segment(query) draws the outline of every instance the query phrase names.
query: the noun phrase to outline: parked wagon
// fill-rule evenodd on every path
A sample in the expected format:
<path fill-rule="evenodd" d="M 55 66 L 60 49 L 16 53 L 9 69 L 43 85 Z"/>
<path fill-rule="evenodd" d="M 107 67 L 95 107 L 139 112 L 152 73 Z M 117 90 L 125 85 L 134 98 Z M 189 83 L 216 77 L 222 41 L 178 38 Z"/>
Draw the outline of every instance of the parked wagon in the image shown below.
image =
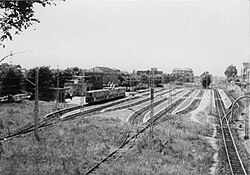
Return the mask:
<path fill-rule="evenodd" d="M 108 88 L 104 89 L 96 90 L 87 91 L 86 96 L 86 102 L 90 104 L 93 103 L 98 103 L 113 100 L 120 98 L 125 97 L 125 88 L 121 87 L 116 87 L 118 88 Z"/>

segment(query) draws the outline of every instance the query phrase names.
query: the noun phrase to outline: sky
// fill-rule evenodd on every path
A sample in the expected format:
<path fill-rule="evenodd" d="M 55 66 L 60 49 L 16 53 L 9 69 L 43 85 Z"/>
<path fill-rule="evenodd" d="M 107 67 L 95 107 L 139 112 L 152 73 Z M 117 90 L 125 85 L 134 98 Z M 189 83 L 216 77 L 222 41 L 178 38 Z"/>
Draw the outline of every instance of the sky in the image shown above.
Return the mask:
<path fill-rule="evenodd" d="M 0 59 L 12 52 L 23 52 L 7 58 L 4 62 L 18 64 L 25 68 L 32 68 L 38 66 L 49 66 L 62 69 L 75 66 L 87 69 L 99 66 L 114 68 L 131 72 L 134 70 L 148 70 L 152 68 L 157 68 L 162 71 L 170 74 L 174 68 L 192 68 L 195 75 L 199 75 L 208 70 L 213 75 L 223 76 L 226 68 L 231 64 L 236 65 L 239 73 L 243 62 L 250 62 L 250 35 L 249 22 L 250 20 L 249 13 L 250 8 L 248 0 L 133 0 L 66 0 L 66 2 L 56 1 L 58 6 L 50 6 L 46 7 L 36 6 L 35 11 L 36 17 L 42 22 L 34 25 L 19 35 L 14 36 L 14 40 L 5 42 L 6 47 L 4 49 L 0 48 Z"/>

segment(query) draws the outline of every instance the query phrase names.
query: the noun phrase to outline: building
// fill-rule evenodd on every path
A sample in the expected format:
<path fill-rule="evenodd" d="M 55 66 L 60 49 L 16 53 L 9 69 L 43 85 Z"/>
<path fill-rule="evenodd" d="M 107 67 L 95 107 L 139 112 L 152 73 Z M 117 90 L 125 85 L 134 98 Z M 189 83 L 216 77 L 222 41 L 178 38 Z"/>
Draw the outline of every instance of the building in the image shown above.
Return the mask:
<path fill-rule="evenodd" d="M 250 63 L 243 63 L 243 67 L 241 71 L 242 80 L 245 81 L 249 81 L 250 77 L 249 78 L 250 72 Z"/>
<path fill-rule="evenodd" d="M 72 79 L 68 81 L 64 84 L 64 87 L 67 88 L 67 93 L 71 95 L 69 96 L 85 96 L 87 89 L 88 86 L 91 86 L 91 84 L 87 83 L 84 82 L 84 76 L 74 76 L 73 79 Z"/>
<path fill-rule="evenodd" d="M 102 89 L 103 87 L 103 75 L 102 73 L 94 72 L 87 72 L 83 73 L 85 74 L 85 83 L 88 84 L 87 89 L 87 91 L 91 90 Z"/>
<path fill-rule="evenodd" d="M 149 75 L 153 74 L 151 72 L 151 70 L 140 70 L 142 71 L 137 71 L 137 73 L 135 74 L 139 75 L 143 75 L 144 74 Z M 158 71 L 158 69 L 156 68 L 154 68 L 154 75 L 163 75 L 163 71 Z"/>
<path fill-rule="evenodd" d="M 94 75 L 96 76 L 98 80 L 95 81 L 98 81 L 98 87 L 99 85 L 99 81 L 102 81 L 102 86 L 108 86 L 110 84 L 116 84 L 118 85 L 120 83 L 118 77 L 120 76 L 121 72 L 121 71 L 117 69 L 113 69 L 106 67 L 95 67 L 91 69 L 90 69 L 85 72 L 85 75 L 90 75 L 94 76 Z"/>
<path fill-rule="evenodd" d="M 56 100 L 57 98 L 57 92 L 58 94 L 58 101 L 59 103 L 64 102 L 65 102 L 65 98 L 66 92 L 68 92 L 70 88 L 66 87 L 67 88 L 53 88 L 49 90 L 53 93 L 53 97 L 55 97 L 52 99 Z M 41 93 L 43 92 L 39 92 L 39 94 Z M 44 95 L 46 95 L 45 93 Z"/>
<path fill-rule="evenodd" d="M 193 70 L 190 68 L 175 68 L 173 71 L 173 76 L 176 77 L 182 77 L 183 79 L 183 81 L 188 82 L 193 82 L 194 80 Z"/>

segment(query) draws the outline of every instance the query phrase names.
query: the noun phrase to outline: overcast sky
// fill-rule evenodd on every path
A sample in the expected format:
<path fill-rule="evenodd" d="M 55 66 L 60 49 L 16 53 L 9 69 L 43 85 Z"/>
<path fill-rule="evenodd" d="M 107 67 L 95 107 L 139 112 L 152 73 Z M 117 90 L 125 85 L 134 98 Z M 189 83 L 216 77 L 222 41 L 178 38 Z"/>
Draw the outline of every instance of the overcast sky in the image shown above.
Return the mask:
<path fill-rule="evenodd" d="M 208 71 L 214 75 L 223 75 L 226 67 L 232 64 L 237 66 L 239 73 L 243 62 L 250 61 L 249 0 L 157 0 L 115 0 L 111 1 L 101 0 L 66 0 L 66 2 L 58 2 L 58 6 L 42 7 L 36 7 L 36 17 L 40 19 L 41 23 L 34 26 L 15 37 L 13 41 L 5 43 L 6 47 L 0 50 L 0 58 L 12 52 L 27 51 L 25 53 L 14 55 L 12 59 L 14 64 L 21 64 L 22 67 L 31 68 L 36 66 L 49 65 L 53 68 L 58 66 L 62 69 L 69 67 L 76 66 L 83 68 L 91 68 L 97 66 L 102 66 L 130 71 L 135 70 L 145 70 L 155 67 L 165 72 L 172 72 L 172 69 L 177 67 L 190 68 L 194 70 L 195 75 L 199 75 L 205 71 Z M 5 62 L 10 62 L 10 59 L 6 59 Z"/>

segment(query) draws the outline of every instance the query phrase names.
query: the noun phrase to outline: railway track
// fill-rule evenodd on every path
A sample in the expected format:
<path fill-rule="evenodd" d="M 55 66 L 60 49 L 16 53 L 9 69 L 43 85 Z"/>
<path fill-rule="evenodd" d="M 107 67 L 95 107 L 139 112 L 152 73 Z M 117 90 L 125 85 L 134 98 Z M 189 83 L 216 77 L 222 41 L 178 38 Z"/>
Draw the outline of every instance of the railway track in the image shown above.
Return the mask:
<path fill-rule="evenodd" d="M 146 114 L 148 113 L 151 106 L 151 104 L 147 104 L 149 105 L 146 105 L 142 108 L 132 113 L 132 114 L 129 118 L 128 122 L 132 124 L 132 125 L 142 122 L 143 119 Z M 155 108 L 158 104 L 159 105 L 165 101 L 169 99 L 166 97 L 164 98 L 163 98 L 154 102 L 153 106 L 154 105 Z M 183 91 L 179 91 L 175 93 L 172 95 L 174 96 L 182 92 Z M 182 101 L 184 100 L 183 98 Z"/>
<path fill-rule="evenodd" d="M 83 174 L 86 175 L 92 174 L 96 173 L 103 168 L 108 166 L 110 165 L 129 150 L 132 149 L 140 135 L 141 134 L 145 132 L 149 127 L 157 125 L 160 123 L 173 117 L 173 115 L 169 116 L 165 115 L 170 113 L 177 108 L 180 103 L 185 99 L 183 98 L 179 98 L 171 105 L 169 105 L 159 112 L 157 113 L 150 119 L 146 123 L 139 126 L 137 124 L 136 132 L 134 133 L 123 142 L 120 146 L 98 163 L 92 167 L 86 172 Z M 142 116 L 142 113 L 146 113 L 144 112 L 148 110 L 148 105 L 136 112 L 135 117 L 138 116 Z M 134 118 L 129 122 L 133 122 Z M 161 99 L 157 102 L 160 103 Z"/>
<path fill-rule="evenodd" d="M 118 110 L 124 109 L 129 107 L 134 106 L 141 104 L 150 100 L 150 97 L 148 97 L 146 98 L 141 99 L 137 100 L 138 99 L 139 98 L 134 98 L 132 99 L 132 98 L 127 101 L 130 101 L 126 104 L 123 104 L 119 106 L 119 105 L 115 107 L 106 109 L 103 111 L 106 112 Z M 173 91 L 173 89 L 165 92 L 160 92 L 164 90 L 159 90 L 155 92 L 158 93 L 154 96 L 157 97 L 162 96 L 172 91 Z M 131 100 L 136 100 L 138 101 L 135 101 L 131 102 L 133 101 Z M 149 95 L 149 93 L 145 93 L 148 95 Z"/>
<path fill-rule="evenodd" d="M 87 104 L 82 106 L 76 106 L 63 109 L 47 114 L 43 119 L 38 122 L 38 129 L 40 129 L 51 126 L 60 121 L 64 121 L 71 120 L 79 116 L 84 115 L 88 115 L 92 113 L 94 113 L 118 104 L 123 103 L 129 100 L 128 98 L 117 101 L 116 101 L 96 107 L 93 107 L 89 109 L 82 111 L 80 110 L 84 107 L 85 108 L 89 106 L 91 106 Z M 8 141 L 13 139 L 30 133 L 33 132 L 34 128 L 34 124 L 31 122 L 24 126 L 19 128 L 9 135 L 0 138 L 0 142 L 3 142 Z M 158 92 L 159 93 L 165 89 L 161 89 L 156 91 Z M 133 99 L 137 99 L 139 97 L 133 97 Z M 64 115 L 66 116 L 62 118 L 60 117 Z M 72 114 L 67 115 L 65 114 L 70 113 Z"/>
<path fill-rule="evenodd" d="M 240 156 L 232 134 L 230 126 L 228 122 L 228 117 L 230 113 L 231 112 L 227 112 L 226 114 L 225 108 L 221 99 L 218 91 L 216 90 L 214 90 L 215 100 L 215 102 L 219 117 L 221 129 L 224 145 L 229 166 L 230 167 L 230 171 L 232 175 L 247 175 L 247 173 Z"/>

